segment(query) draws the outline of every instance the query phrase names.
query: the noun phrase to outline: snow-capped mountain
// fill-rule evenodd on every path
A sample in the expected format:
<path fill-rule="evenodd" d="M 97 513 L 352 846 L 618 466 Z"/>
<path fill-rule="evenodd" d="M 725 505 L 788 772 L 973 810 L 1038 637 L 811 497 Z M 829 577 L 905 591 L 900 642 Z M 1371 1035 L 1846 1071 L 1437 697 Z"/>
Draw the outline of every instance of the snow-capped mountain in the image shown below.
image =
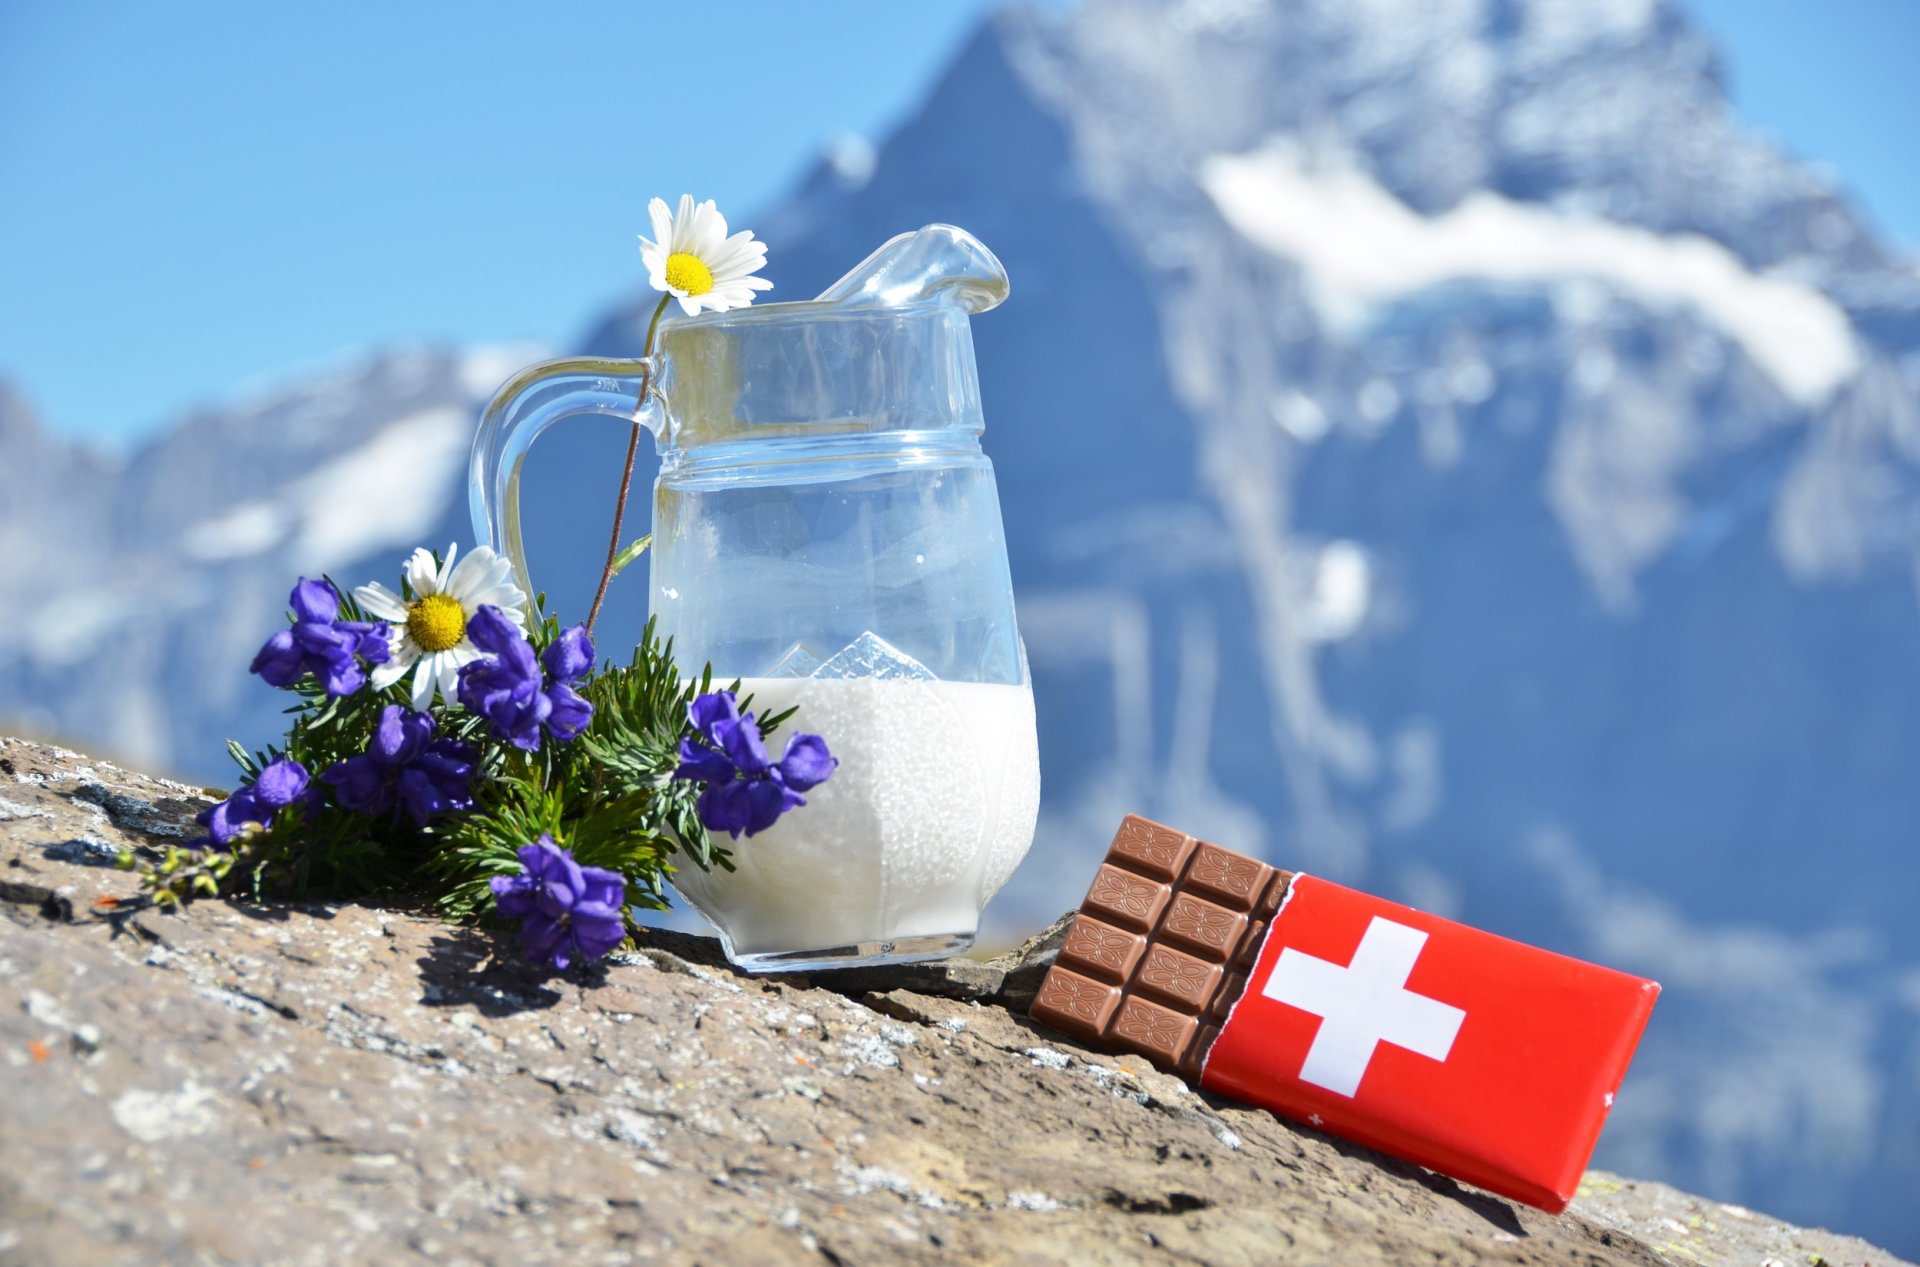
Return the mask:
<path fill-rule="evenodd" d="M 1659 0 L 1090 0 L 1070 15 L 1010 10 L 981 29 L 912 119 L 862 162 L 824 162 L 786 206 L 758 221 L 778 299 L 810 296 L 890 234 L 938 220 L 965 225 L 1003 257 L 1014 298 L 974 323 L 985 405 L 1040 711 L 1045 787 L 1040 839 L 989 919 L 1004 934 L 1071 906 L 1121 812 L 1137 809 L 1266 857 L 1662 980 L 1668 988 L 1600 1150 L 1602 1163 L 1920 1251 L 1920 1221 L 1905 1198 L 1920 1181 L 1920 859 L 1912 846 L 1920 809 L 1920 272 L 1888 251 L 1827 181 L 1744 130 L 1726 106 L 1710 45 Z M 0 715 L 11 714 L 218 778 L 219 733 L 269 734 L 277 701 L 239 674 L 299 570 L 379 577 L 416 541 L 463 537 L 462 432 L 435 410 L 474 408 L 509 366 L 441 358 L 412 395 L 365 376 L 187 424 L 119 471 L 47 443 L 0 399 L 0 444 L 34 452 L 32 482 L 0 470 L 0 531 L 64 543 L 0 576 Z M 522 491 L 535 580 L 570 614 L 590 598 L 624 434 L 580 423 L 540 443 Z M 634 354 L 646 297 L 597 325 L 579 351 Z M 601 626 L 606 641 L 643 619 L 644 581 L 617 583 Z M 351 425 L 301 422 L 324 407 Z"/>
<path fill-rule="evenodd" d="M 538 353 L 524 346 L 455 352 L 410 347 L 372 354 L 225 407 L 198 411 L 125 459 L 108 459 L 43 435 L 18 394 L 0 397 L 0 715 L 6 724 L 100 746 L 129 760 L 226 784 L 232 775 L 219 758 L 227 734 L 258 742 L 276 735 L 285 702 L 243 672 L 262 639 L 281 623 L 293 576 L 336 573 L 344 583 L 394 572 L 394 558 L 418 544 L 466 539 L 463 469 L 477 411 L 510 372 Z"/>

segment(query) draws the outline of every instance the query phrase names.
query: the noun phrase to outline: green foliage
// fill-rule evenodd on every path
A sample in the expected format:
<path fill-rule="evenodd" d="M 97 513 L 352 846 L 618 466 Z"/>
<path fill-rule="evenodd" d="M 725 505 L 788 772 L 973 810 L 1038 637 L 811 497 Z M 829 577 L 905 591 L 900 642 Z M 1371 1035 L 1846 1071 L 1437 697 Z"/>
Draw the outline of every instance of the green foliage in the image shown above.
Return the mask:
<path fill-rule="evenodd" d="M 662 910 L 668 906 L 664 885 L 674 869 L 669 859 L 680 852 L 701 868 L 732 868 L 729 854 L 713 842 L 695 812 L 699 785 L 673 780 L 680 740 L 693 733 L 686 720 L 688 703 L 712 686 L 709 672 L 685 682 L 674 666 L 670 644 L 661 644 L 650 621 L 628 665 L 602 669 L 586 681 L 583 692 L 595 708 L 588 729 L 569 744 L 548 743 L 531 753 L 497 742 L 483 746 L 486 794 L 473 813 L 451 816 L 432 828 L 437 845 L 431 865 L 439 909 L 452 918 L 470 918 L 491 904 L 488 880 L 520 871 L 515 851 L 545 834 L 572 851 L 578 863 L 612 870 L 627 878 L 629 908 Z M 558 623 L 549 617 L 531 635 L 537 648 L 559 636 Z"/>
<path fill-rule="evenodd" d="M 489 880 L 521 871 L 516 851 L 547 834 L 584 864 L 614 870 L 626 879 L 629 911 L 667 908 L 666 884 L 677 858 L 703 869 L 733 867 L 727 850 L 711 838 L 695 811 L 701 785 L 672 778 L 681 739 L 694 735 L 686 711 L 693 698 L 712 689 L 710 670 L 684 680 L 651 621 L 626 665 L 609 665 L 603 656 L 595 673 L 575 685 L 595 708 L 589 727 L 570 744 L 547 739 L 536 752 L 524 751 L 494 736 L 485 720 L 443 699 L 431 708 L 441 733 L 469 744 L 478 752 L 471 811 L 447 814 L 420 828 L 402 811 L 374 820 L 329 804 L 310 815 L 286 809 L 272 827 L 235 840 L 232 852 L 170 848 L 157 860 L 127 860 L 156 904 L 181 907 L 200 896 L 302 897 L 315 890 L 338 896 L 423 895 L 450 919 L 483 919 L 494 909 Z M 334 763 L 362 754 L 385 706 L 409 703 L 406 681 L 333 699 L 309 676 L 298 684 L 285 744 L 252 753 L 228 743 L 245 785 L 281 756 L 297 761 L 316 779 Z M 552 643 L 561 631 L 540 597 L 527 634 L 537 653 Z M 350 595 L 342 590 L 342 619 L 367 619 Z M 790 710 L 759 722 L 764 735 L 789 718 Z"/>

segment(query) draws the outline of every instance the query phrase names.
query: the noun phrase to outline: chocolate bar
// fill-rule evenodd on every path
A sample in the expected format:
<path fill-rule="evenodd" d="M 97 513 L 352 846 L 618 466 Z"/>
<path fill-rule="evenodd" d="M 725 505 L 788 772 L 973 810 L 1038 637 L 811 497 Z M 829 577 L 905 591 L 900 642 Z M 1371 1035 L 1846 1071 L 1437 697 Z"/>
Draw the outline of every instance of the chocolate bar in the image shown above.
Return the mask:
<path fill-rule="evenodd" d="M 1510 940 L 1308 875 L 1289 873 L 1136 816 L 1125 819 L 1029 1011 L 1034 1018 L 1090 1045 L 1134 1052 L 1212 1092 L 1258 1106 L 1556 1213 L 1571 1200 L 1658 995 L 1657 983 Z"/>
<path fill-rule="evenodd" d="M 1034 1018 L 1088 1044 L 1136 1052 L 1164 1069 L 1194 1080 L 1233 1003 L 1244 991 L 1269 922 L 1282 903 L 1292 874 L 1131 814 L 1123 822 L 1075 920 L 1028 1013 Z"/>

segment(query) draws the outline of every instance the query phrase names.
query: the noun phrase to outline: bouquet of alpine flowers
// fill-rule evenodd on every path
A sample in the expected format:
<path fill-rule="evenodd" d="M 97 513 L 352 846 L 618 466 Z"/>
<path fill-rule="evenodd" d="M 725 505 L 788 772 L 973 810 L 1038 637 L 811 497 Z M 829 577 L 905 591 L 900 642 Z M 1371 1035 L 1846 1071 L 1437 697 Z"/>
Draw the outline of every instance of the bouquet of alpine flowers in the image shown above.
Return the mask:
<path fill-rule="evenodd" d="M 517 920 L 523 953 L 557 969 L 600 958 L 628 938 L 636 910 L 665 910 L 673 861 L 731 870 L 731 854 L 715 837 L 753 836 L 799 806 L 838 764 L 819 735 L 793 734 L 776 761 L 765 743 L 794 710 L 756 717 L 733 687 L 715 689 L 710 669 L 684 676 L 650 622 L 626 665 L 602 664 L 590 634 L 609 580 L 646 548 L 645 539 L 620 550 L 620 516 L 632 474 L 630 449 L 607 560 L 587 623 L 564 628 L 514 582 L 511 564 L 488 548 L 413 551 L 395 589 L 373 581 L 344 594 L 330 578 L 300 578 L 289 596 L 288 624 L 262 645 L 250 672 L 296 697 L 285 738 L 260 752 L 227 745 L 241 772 L 240 786 L 198 817 L 205 834 L 157 856 L 125 857 L 156 904 L 181 907 L 198 895 L 425 894 L 448 918 Z M 690 313 L 745 305 L 769 283 L 755 276 L 766 250 L 746 232 L 730 236 L 715 206 L 683 197 L 676 215 L 656 198 L 649 209 L 658 241 L 642 240 L 642 256 L 661 299 L 647 333 L 649 355 L 669 300 Z"/>

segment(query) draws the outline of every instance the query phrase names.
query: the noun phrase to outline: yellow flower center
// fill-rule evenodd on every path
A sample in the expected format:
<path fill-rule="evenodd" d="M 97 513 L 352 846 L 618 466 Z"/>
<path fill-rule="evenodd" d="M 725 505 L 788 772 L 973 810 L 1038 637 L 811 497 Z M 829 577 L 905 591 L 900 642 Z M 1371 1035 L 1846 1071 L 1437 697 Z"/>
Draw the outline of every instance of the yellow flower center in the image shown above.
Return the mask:
<path fill-rule="evenodd" d="M 464 636 L 466 620 L 460 601 L 446 594 L 431 594 L 408 606 L 407 632 L 423 650 L 429 652 L 445 651 L 457 645 Z"/>
<path fill-rule="evenodd" d="M 714 281 L 711 271 L 699 258 L 687 253 L 674 253 L 667 259 L 665 273 L 668 287 L 683 292 L 689 297 L 703 295 L 713 289 Z"/>

